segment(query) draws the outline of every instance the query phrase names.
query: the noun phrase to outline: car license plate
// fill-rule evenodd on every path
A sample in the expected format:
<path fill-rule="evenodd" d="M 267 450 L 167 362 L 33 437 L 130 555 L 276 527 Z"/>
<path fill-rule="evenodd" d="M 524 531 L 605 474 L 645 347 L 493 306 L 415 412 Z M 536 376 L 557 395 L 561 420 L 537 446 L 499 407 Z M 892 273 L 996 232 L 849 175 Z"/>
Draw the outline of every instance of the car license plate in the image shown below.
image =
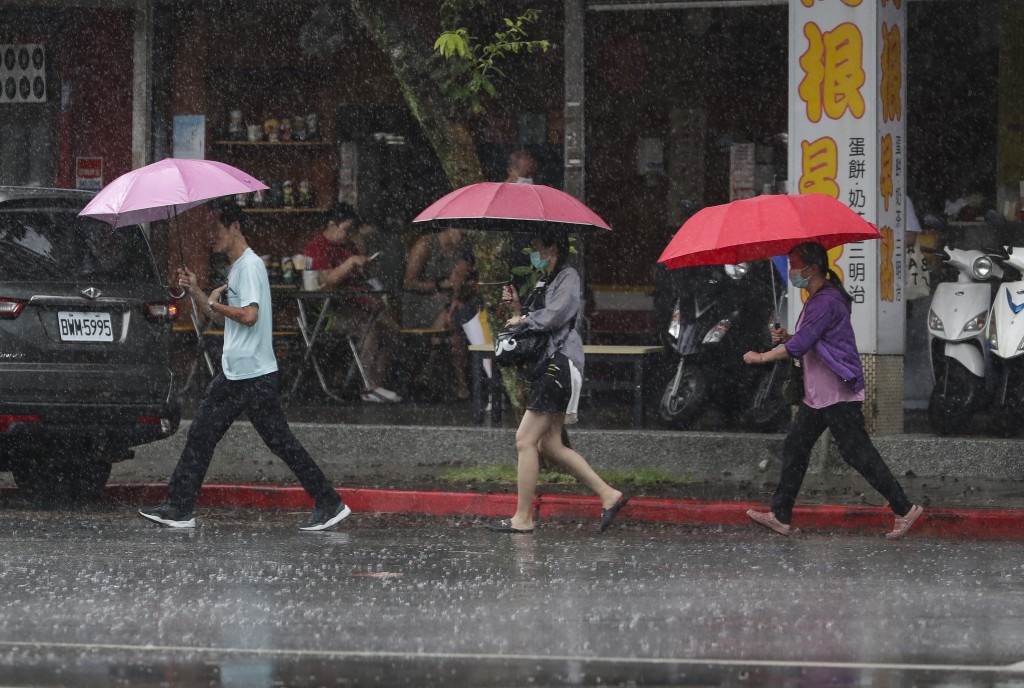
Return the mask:
<path fill-rule="evenodd" d="M 113 341 L 113 335 L 110 313 L 88 312 L 69 312 L 59 311 L 58 316 L 58 322 L 62 341 L 86 342 L 108 342 Z"/>

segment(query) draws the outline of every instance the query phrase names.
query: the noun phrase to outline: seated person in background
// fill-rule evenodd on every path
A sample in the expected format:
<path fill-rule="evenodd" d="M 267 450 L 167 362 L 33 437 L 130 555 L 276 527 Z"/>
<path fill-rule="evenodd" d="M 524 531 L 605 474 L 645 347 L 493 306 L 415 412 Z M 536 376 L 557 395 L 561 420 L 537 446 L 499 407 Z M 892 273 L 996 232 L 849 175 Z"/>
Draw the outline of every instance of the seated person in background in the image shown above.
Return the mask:
<path fill-rule="evenodd" d="M 509 156 L 505 183 L 533 184 L 537 173 L 537 161 L 529 151 L 520 148 L 512 151 Z M 532 250 L 532 237 L 527 233 L 516 233 L 509 237 L 506 259 L 511 269 L 530 266 L 529 254 Z M 517 290 L 521 290 L 528 278 L 524 275 L 518 275 L 513 272 L 512 282 Z"/>
<path fill-rule="evenodd" d="M 403 325 L 408 328 L 426 328 L 447 330 L 455 377 L 453 391 L 456 398 L 467 399 L 470 393 L 467 381 L 467 339 L 461 326 L 476 315 L 481 303 L 476 288 L 475 258 L 466 240 L 466 231 L 459 229 L 447 229 L 435 234 L 424 236 L 416 242 L 409 255 L 403 285 Z M 429 370 L 434 364 L 437 350 L 432 350 L 427 366 Z"/>
<path fill-rule="evenodd" d="M 362 344 L 360 354 L 371 388 L 362 394 L 362 400 L 369 402 L 397 402 L 402 399 L 395 393 L 383 387 L 383 376 L 391 364 L 394 343 L 398 338 L 398 325 L 374 295 L 357 294 L 338 300 L 330 322 L 331 329 L 343 329 L 348 335 L 358 339 L 372 317 L 373 322 Z M 308 269 L 320 270 L 321 289 L 370 289 L 364 273 L 372 258 L 360 254 L 353 239 L 362 221 L 356 210 L 349 204 L 340 201 L 328 213 L 325 228 L 305 246 L 302 252 L 313 260 Z"/>
<path fill-rule="evenodd" d="M 507 171 L 507 177 L 505 181 L 509 183 L 516 183 L 533 184 L 536 175 L 537 165 L 536 160 L 531 153 L 523 149 L 516 149 L 510 153 Z"/>
<path fill-rule="evenodd" d="M 372 286 L 385 292 L 385 300 L 389 302 L 389 306 L 395 306 L 397 311 L 397 304 L 391 303 L 392 295 L 398 295 L 402 289 L 406 264 L 406 246 L 396 231 L 363 222 L 353 240 L 362 255 L 371 256 L 379 253 L 379 257 L 370 262 L 366 269 L 367 280 Z"/>

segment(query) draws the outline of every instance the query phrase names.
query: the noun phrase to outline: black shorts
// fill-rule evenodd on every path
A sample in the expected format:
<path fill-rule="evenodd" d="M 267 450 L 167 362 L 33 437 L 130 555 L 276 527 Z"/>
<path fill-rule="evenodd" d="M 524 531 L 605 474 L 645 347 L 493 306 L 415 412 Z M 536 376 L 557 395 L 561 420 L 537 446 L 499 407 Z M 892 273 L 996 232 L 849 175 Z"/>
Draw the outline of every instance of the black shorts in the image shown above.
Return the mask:
<path fill-rule="evenodd" d="M 565 355 L 559 352 L 548 359 L 544 372 L 530 383 L 527 409 L 535 412 L 558 413 L 566 413 L 572 394 L 572 383 L 569 362 Z"/>

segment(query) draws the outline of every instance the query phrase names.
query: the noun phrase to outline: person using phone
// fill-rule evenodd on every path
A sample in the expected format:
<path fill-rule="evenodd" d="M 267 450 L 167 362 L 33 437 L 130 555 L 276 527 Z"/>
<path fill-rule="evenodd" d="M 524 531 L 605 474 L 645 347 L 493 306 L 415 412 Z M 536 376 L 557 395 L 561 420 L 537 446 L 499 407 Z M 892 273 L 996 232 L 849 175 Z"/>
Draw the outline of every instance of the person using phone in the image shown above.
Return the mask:
<path fill-rule="evenodd" d="M 278 398 L 278 366 L 272 343 L 273 319 L 271 292 L 266 267 L 248 244 L 250 229 L 248 217 L 236 204 L 224 202 L 210 206 L 207 230 L 211 248 L 227 257 L 231 265 L 227 281 L 207 295 L 199 286 L 195 273 L 184 266 L 178 269 L 177 284 L 191 293 L 195 303 L 201 304 L 204 317 L 224 326 L 224 342 L 220 373 L 210 382 L 194 415 L 182 452 L 167 486 L 167 500 L 161 504 L 140 509 L 140 516 L 169 528 L 190 529 L 195 527 L 194 508 L 216 447 L 235 420 L 244 413 L 267 446 L 289 467 L 314 503 L 315 508 L 300 529 L 310 531 L 322 530 L 337 525 L 352 513 L 321 469 L 291 430 Z"/>
<path fill-rule="evenodd" d="M 350 289 L 357 293 L 338 299 L 329 325 L 332 329 L 344 331 L 355 338 L 361 336 L 367 324 L 372 322 L 361 347 L 360 355 L 372 387 L 361 394 L 363 401 L 371 403 L 392 403 L 401 401 L 401 397 L 384 386 L 384 379 L 393 359 L 393 345 L 399 338 L 399 329 L 395 320 L 384 307 L 377 295 L 365 293 L 372 290 L 366 276 L 367 266 L 380 256 L 379 251 L 371 256 L 362 255 L 353 238 L 363 222 L 355 208 L 347 203 L 339 202 L 328 213 L 325 228 L 303 248 L 303 253 L 313 260 L 308 269 L 320 270 L 321 289 L 332 291 Z"/>
<path fill-rule="evenodd" d="M 451 228 L 419 238 L 410 252 L 403 282 L 402 314 L 404 327 L 444 330 L 450 350 L 453 372 L 452 395 L 458 400 L 467 400 L 470 395 L 468 380 L 468 339 L 461 326 L 472 319 L 483 305 L 477 289 L 478 281 L 474 254 L 464 229 Z M 424 370 L 433 370 L 437 364 L 437 348 L 433 346 Z M 439 344 L 442 340 L 438 339 L 432 344 Z"/>

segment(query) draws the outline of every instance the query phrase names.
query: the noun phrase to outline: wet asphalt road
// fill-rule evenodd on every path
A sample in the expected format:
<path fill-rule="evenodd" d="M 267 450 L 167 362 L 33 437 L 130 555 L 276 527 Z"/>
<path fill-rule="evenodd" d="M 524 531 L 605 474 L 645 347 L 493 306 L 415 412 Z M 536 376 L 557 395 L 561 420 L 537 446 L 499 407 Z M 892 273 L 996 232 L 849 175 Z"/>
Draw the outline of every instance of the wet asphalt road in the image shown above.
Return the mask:
<path fill-rule="evenodd" d="M 620 524 L 599 538 L 592 523 L 544 523 L 533 536 L 491 535 L 474 519 L 354 515 L 337 530 L 302 534 L 295 527 L 305 514 L 276 511 L 203 510 L 197 531 L 162 530 L 134 516 L 132 509 L 107 506 L 73 514 L 8 507 L 0 512 L 0 685 L 75 686 L 450 686 L 604 685 L 855 686 L 1024 686 L 1024 616 L 1024 549 L 1020 544 L 917 539 L 891 543 L 880 536 L 814 534 L 787 539 L 759 530 Z"/>

